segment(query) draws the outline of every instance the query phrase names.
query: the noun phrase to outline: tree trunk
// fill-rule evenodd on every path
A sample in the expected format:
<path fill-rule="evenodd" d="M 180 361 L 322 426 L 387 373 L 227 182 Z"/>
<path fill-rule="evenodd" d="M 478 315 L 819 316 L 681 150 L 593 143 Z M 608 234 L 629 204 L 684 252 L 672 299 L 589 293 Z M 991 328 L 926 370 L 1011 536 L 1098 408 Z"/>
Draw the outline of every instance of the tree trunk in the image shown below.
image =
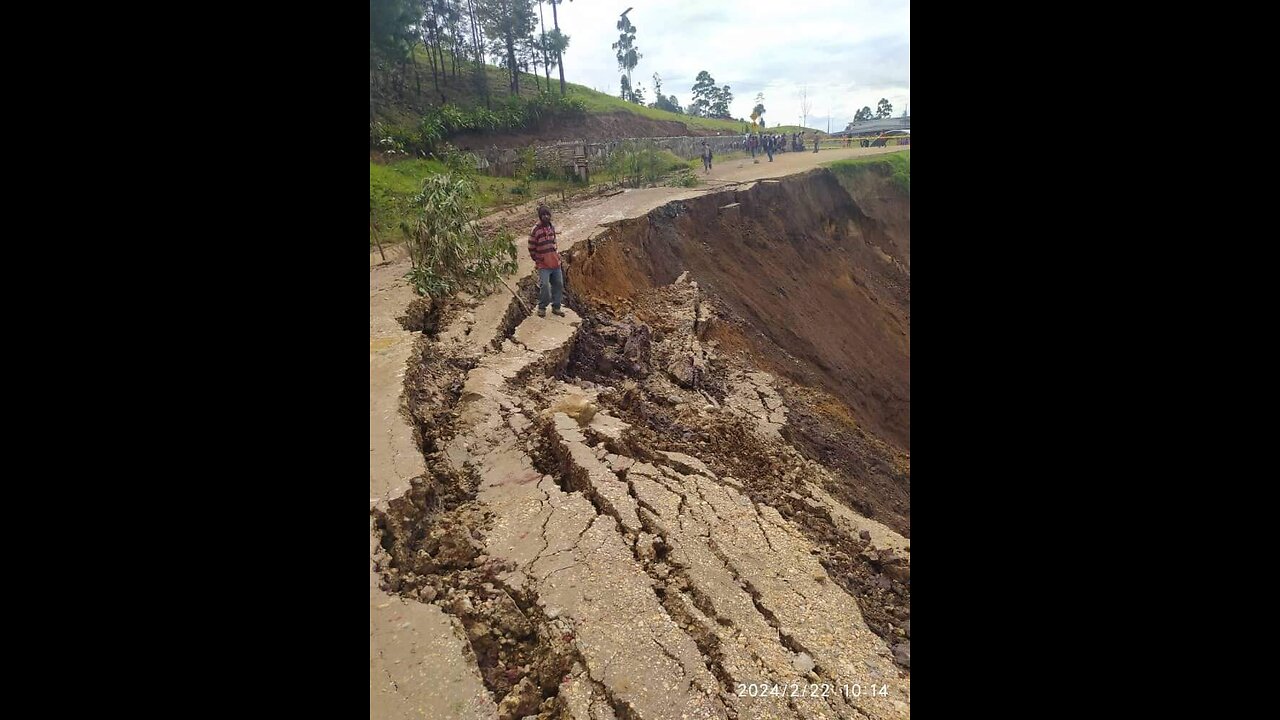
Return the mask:
<path fill-rule="evenodd" d="M 484 96 L 486 108 L 491 110 L 487 73 L 485 69 L 483 53 L 481 48 L 478 19 L 474 7 L 473 0 L 467 0 L 476 57 L 476 78 L 480 81 L 481 91 Z"/>
<path fill-rule="evenodd" d="M 453 46 L 451 54 L 452 56 L 452 76 L 456 82 L 457 77 L 458 59 L 458 49 L 462 46 L 461 37 L 458 29 L 455 24 L 453 31 Z"/>
<path fill-rule="evenodd" d="M 508 65 L 511 72 L 511 90 L 513 95 L 519 96 L 519 73 L 515 54 L 514 37 L 508 36 L 506 40 L 508 60 Z"/>
<path fill-rule="evenodd" d="M 439 56 L 440 69 L 440 73 L 447 86 L 446 69 L 446 64 L 444 56 L 443 45 L 444 36 L 442 31 L 437 27 L 432 27 L 436 37 L 436 50 Z M 444 102 L 445 98 L 443 91 L 441 94 L 441 101 Z M 435 25 L 433 20 L 433 26 Z"/>
<path fill-rule="evenodd" d="M 566 85 L 562 59 L 562 53 L 558 48 L 557 53 L 557 62 L 559 70 L 560 87 L 561 95 L 565 95 L 565 89 Z M 553 10 L 553 22 L 555 30 L 559 30 L 558 23 L 558 15 L 556 9 L 558 2 L 553 0 L 552 4 Z"/>
<path fill-rule="evenodd" d="M 421 82 L 419 69 L 419 65 L 417 62 L 415 48 L 410 47 L 410 52 L 414 67 L 416 89 L 417 95 L 420 99 L 421 95 Z"/>
<path fill-rule="evenodd" d="M 440 92 L 439 80 L 437 72 L 436 59 L 434 54 L 432 51 L 432 41 L 427 34 L 424 34 L 423 39 L 425 48 L 427 49 L 430 60 L 434 85 L 437 93 Z"/>
<path fill-rule="evenodd" d="M 433 68 L 438 64 L 440 76 L 446 73 L 445 64 L 441 47 L 441 36 L 437 26 L 436 17 L 431 17 L 429 26 L 431 34 L 432 46 L 427 49 L 432 56 Z M 439 79 L 436 79 L 435 84 L 436 93 L 440 95 L 441 103 L 445 102 L 445 96 L 440 87 Z"/>
<path fill-rule="evenodd" d="M 549 75 L 549 71 L 550 63 L 546 48 L 546 43 L 545 22 L 542 7 L 542 0 L 539 0 L 539 16 L 541 32 L 541 40 L 544 64 L 544 69 L 546 76 L 547 92 L 550 93 L 551 89 L 551 85 Z"/>

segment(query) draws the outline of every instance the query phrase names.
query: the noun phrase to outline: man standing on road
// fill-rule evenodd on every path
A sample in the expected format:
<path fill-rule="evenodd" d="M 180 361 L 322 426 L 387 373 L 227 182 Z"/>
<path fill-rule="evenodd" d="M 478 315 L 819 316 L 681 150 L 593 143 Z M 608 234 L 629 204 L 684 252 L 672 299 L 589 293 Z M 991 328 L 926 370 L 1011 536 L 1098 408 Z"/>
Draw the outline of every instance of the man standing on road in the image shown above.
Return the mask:
<path fill-rule="evenodd" d="M 712 165 L 712 153 L 710 148 L 704 140 L 702 143 L 702 157 L 704 165 L 704 173 L 708 173 Z"/>
<path fill-rule="evenodd" d="M 532 231 L 528 244 L 528 250 L 535 263 L 539 277 L 539 303 L 537 313 L 538 317 L 545 317 L 548 303 L 552 304 L 552 314 L 564 317 L 561 307 L 563 291 L 563 272 L 556 245 L 556 231 L 551 222 L 551 212 L 545 205 L 539 205 L 538 212 L 539 222 Z"/>
<path fill-rule="evenodd" d="M 771 135 L 765 138 L 765 143 L 764 148 L 770 162 L 773 162 L 774 144 L 775 138 Z"/>

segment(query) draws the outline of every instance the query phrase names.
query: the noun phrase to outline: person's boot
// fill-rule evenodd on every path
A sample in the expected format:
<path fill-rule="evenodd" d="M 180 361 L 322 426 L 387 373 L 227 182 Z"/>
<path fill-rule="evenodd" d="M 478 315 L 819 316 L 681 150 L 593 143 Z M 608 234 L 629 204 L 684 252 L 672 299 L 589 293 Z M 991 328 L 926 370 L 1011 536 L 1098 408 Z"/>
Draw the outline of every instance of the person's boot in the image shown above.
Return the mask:
<path fill-rule="evenodd" d="M 540 317 L 545 317 L 546 315 L 546 311 L 545 307 L 539 307 L 537 310 L 537 315 Z"/>
<path fill-rule="evenodd" d="M 564 317 L 565 315 L 559 307 L 552 307 L 552 314 L 559 316 Z"/>

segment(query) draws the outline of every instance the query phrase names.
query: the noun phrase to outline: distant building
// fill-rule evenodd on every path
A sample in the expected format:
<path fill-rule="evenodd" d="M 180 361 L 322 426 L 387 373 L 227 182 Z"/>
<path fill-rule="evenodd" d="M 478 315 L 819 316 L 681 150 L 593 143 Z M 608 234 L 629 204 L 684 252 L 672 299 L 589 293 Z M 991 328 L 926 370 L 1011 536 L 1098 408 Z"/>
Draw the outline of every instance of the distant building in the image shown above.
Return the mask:
<path fill-rule="evenodd" d="M 894 130 L 910 130 L 910 116 L 905 117 L 876 119 L 849 123 L 841 134 L 857 136 L 876 136 L 883 132 Z"/>

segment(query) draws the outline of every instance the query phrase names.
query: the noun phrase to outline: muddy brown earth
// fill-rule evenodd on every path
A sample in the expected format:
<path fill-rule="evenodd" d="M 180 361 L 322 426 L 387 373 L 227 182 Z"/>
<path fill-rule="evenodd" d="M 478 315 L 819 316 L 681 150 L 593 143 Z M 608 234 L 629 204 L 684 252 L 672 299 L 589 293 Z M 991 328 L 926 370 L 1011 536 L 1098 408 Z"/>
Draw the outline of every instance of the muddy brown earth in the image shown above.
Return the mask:
<path fill-rule="evenodd" d="M 745 323 L 745 341 L 770 369 L 803 386 L 823 388 L 838 398 L 863 425 L 896 446 L 909 451 L 909 274 L 896 263 L 897 246 L 884 224 L 865 215 L 829 171 L 818 170 L 784 182 L 761 182 L 747 189 L 669 204 L 640 219 L 618 223 L 610 238 L 595 242 L 593 248 L 575 248 L 570 274 L 575 292 L 608 308 L 671 281 L 686 270 Z"/>
<path fill-rule="evenodd" d="M 530 318 L 512 297 L 479 354 L 445 339 L 481 325 L 451 310 L 411 309 L 404 324 L 420 331 L 405 380 L 405 406 L 427 466 L 403 494 L 373 508 L 375 568 L 382 591 L 442 610 L 464 652 L 438 661 L 471 667 L 488 698 L 459 695 L 455 717 L 542 718 L 707 718 L 910 717 L 909 218 L 895 216 L 893 189 L 872 179 L 849 188 L 825 170 L 669 202 L 639 218 L 620 220 L 567 253 L 567 318 Z M 516 292 L 528 300 L 535 289 L 527 277 Z"/>

